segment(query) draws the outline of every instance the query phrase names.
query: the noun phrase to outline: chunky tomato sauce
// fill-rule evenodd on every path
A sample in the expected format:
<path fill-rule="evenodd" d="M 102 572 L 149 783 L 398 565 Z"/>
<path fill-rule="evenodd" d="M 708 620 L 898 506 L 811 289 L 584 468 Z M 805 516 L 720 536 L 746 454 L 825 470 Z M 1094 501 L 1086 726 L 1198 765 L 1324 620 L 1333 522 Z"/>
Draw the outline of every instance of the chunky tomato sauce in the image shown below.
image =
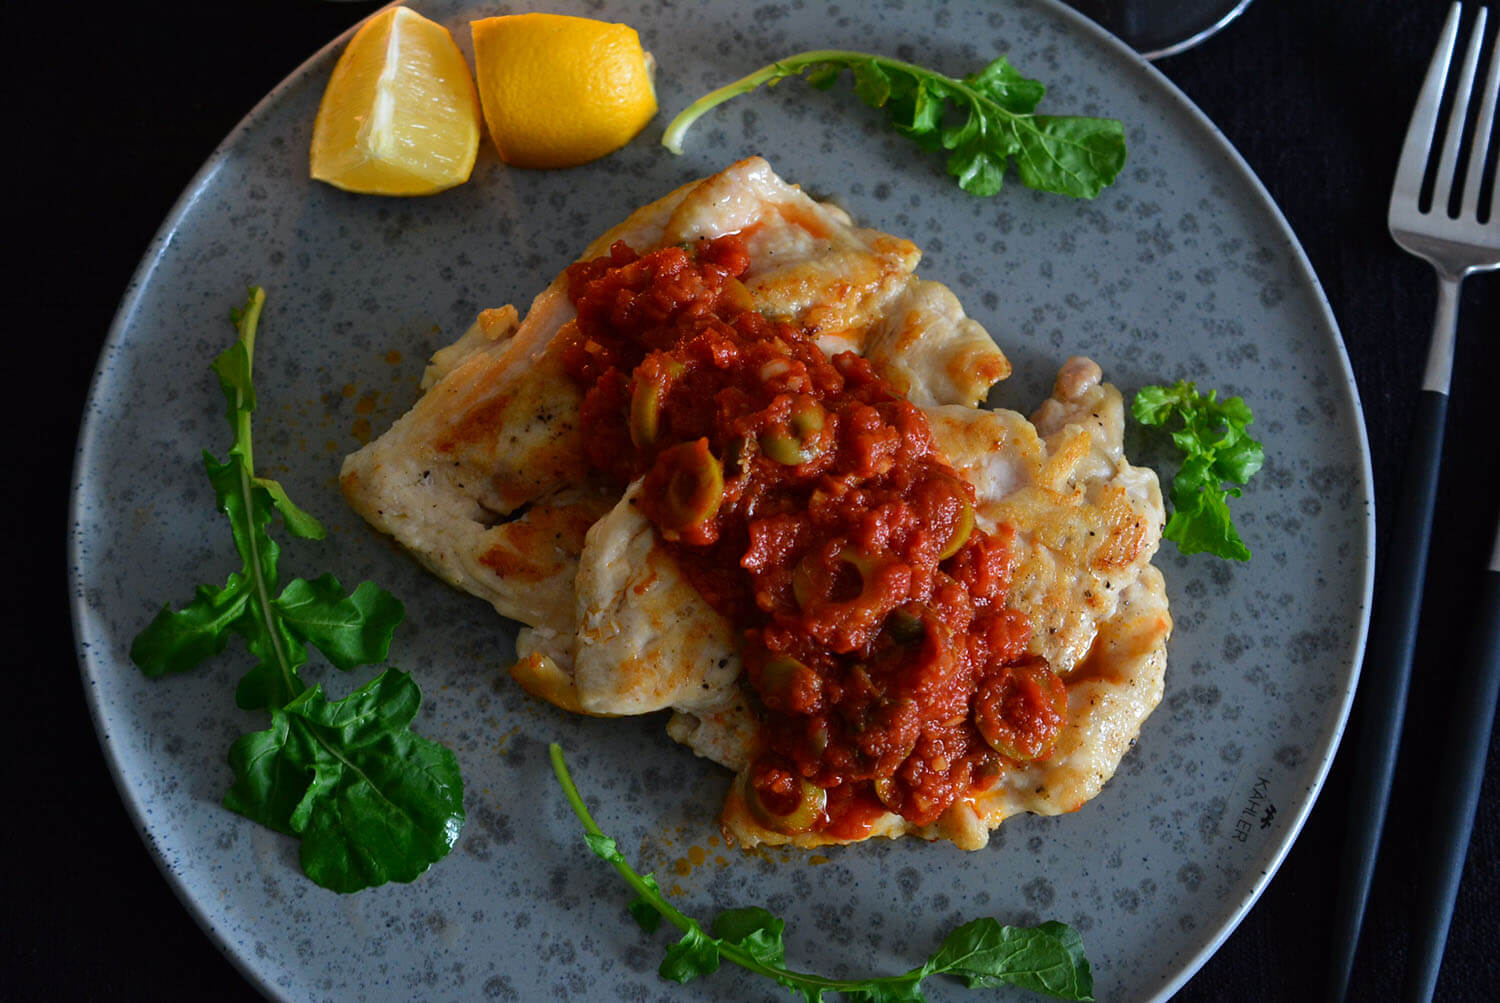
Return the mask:
<path fill-rule="evenodd" d="M 840 839 L 859 838 L 886 809 L 922 825 L 936 820 L 956 799 L 991 785 L 1007 765 L 1050 755 L 1067 706 L 1064 684 L 1042 661 L 1026 653 L 1030 624 L 1007 604 L 1010 533 L 988 534 L 974 523 L 974 493 L 936 448 L 926 417 L 852 352 L 827 358 L 805 331 L 759 314 L 741 279 L 750 264 L 741 239 L 731 236 L 641 255 L 617 242 L 606 256 L 570 267 L 567 281 L 579 315 L 564 357 L 568 373 L 586 391 L 581 415 L 591 464 L 619 487 L 643 475 L 642 508 L 704 598 L 743 631 L 743 658 L 761 728 L 747 794 L 748 807 L 767 827 L 790 834 L 820 830 Z"/>

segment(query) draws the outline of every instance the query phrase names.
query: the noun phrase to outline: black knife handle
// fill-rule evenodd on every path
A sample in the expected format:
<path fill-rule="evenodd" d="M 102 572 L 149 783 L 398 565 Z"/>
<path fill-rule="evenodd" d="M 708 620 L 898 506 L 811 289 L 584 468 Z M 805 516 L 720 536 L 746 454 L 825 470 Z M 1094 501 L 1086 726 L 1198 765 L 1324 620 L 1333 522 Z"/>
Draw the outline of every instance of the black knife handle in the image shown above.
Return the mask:
<path fill-rule="evenodd" d="M 1359 685 L 1363 714 L 1355 757 L 1349 820 L 1341 863 L 1339 893 L 1336 910 L 1329 998 L 1342 1001 L 1349 981 L 1383 827 L 1403 720 L 1424 584 L 1448 400 L 1447 394 L 1422 390 L 1407 456 L 1381 590 Z"/>
<path fill-rule="evenodd" d="M 1452 711 L 1437 775 L 1430 833 L 1422 848 L 1425 864 L 1413 926 L 1413 939 L 1409 953 L 1404 999 L 1426 1001 L 1433 997 L 1483 781 L 1497 700 L 1500 696 L 1500 569 L 1493 566 L 1484 573 L 1478 604 L 1463 658 L 1454 664 L 1449 683 L 1452 687 Z"/>

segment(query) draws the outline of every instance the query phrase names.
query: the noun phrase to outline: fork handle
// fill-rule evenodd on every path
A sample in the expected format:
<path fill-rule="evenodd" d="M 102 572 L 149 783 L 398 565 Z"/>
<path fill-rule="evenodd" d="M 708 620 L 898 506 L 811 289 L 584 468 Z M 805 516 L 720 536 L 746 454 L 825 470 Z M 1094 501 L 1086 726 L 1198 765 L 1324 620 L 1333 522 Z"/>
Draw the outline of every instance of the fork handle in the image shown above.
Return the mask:
<path fill-rule="evenodd" d="M 1342 856 L 1329 998 L 1342 1001 L 1347 990 L 1384 822 L 1404 714 L 1424 582 L 1448 399 L 1446 393 L 1425 389 L 1420 394 L 1386 566 L 1383 573 L 1383 589 L 1359 687 L 1363 704 L 1359 742 L 1353 762 L 1354 772 L 1348 831 Z"/>
<path fill-rule="evenodd" d="M 1500 537 L 1484 576 L 1480 599 L 1464 655 L 1451 677 L 1453 714 L 1436 779 L 1429 837 L 1422 845 L 1426 865 L 1414 922 L 1404 999 L 1428 1002 L 1433 997 L 1485 771 L 1497 700 L 1500 696 Z"/>
<path fill-rule="evenodd" d="M 1440 273 L 1438 280 L 1438 295 L 1434 322 L 1422 387 L 1424 391 L 1434 391 L 1445 396 L 1449 394 L 1454 360 L 1460 285 L 1463 276 L 1453 277 Z"/>

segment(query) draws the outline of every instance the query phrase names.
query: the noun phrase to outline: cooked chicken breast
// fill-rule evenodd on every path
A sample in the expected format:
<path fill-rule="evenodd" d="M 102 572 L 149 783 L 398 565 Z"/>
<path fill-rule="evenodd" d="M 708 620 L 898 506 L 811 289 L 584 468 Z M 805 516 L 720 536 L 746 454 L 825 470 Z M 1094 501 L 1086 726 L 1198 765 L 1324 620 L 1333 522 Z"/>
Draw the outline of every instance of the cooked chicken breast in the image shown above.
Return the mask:
<path fill-rule="evenodd" d="M 987 844 L 988 832 L 1017 811 L 1054 814 L 1076 810 L 1102 789 L 1162 696 L 1170 621 L 1162 575 L 1149 562 L 1159 544 L 1165 513 L 1155 473 L 1129 464 L 1123 453 L 1123 402 L 1092 361 L 1074 357 L 1061 369 L 1052 395 L 1029 421 L 1017 412 L 952 406 L 927 409 L 934 436 L 956 469 L 977 488 L 979 523 L 988 531 L 1007 524 L 1015 528 L 1010 604 L 1032 621 L 1031 651 L 1044 657 L 1068 685 L 1068 721 L 1051 757 L 1009 772 L 985 794 L 957 802 L 933 825 L 920 828 L 889 812 L 876 822 L 872 834 L 947 839 L 968 850 Z M 824 845 L 836 841 L 818 832 L 790 836 L 764 829 L 744 806 L 744 772 L 752 758 L 753 727 L 738 718 L 746 712 L 737 692 L 726 687 L 721 704 L 674 715 L 668 731 L 677 740 L 740 773 L 725 805 L 724 826 L 742 844 Z M 706 620 L 718 616 L 701 601 L 698 616 Z"/>
<path fill-rule="evenodd" d="M 1011 772 L 982 795 L 959 800 L 936 823 L 918 828 L 894 813 L 877 820 L 871 835 L 917 835 L 977 848 L 1006 816 L 1021 811 L 1052 813 L 1077 809 L 1110 777 L 1160 695 L 1170 623 L 1161 575 L 1150 566 L 1164 519 L 1156 477 L 1123 457 L 1123 401 L 1089 359 L 1068 360 L 1049 399 L 1032 417 L 974 407 L 1010 369 L 1005 356 L 947 288 L 914 275 L 920 253 L 907 240 L 855 227 L 842 209 L 812 200 L 754 157 L 649 205 L 592 243 L 582 257 L 595 258 L 621 239 L 638 251 L 739 233 L 752 260 L 743 280 L 759 311 L 809 329 L 824 352 L 858 351 L 927 414 L 938 446 L 977 491 L 976 518 L 984 529 L 1013 526 L 1011 604 L 1032 620 L 1032 648 L 1068 683 L 1068 721 L 1051 757 Z M 562 350 L 574 313 L 562 275 L 537 296 L 523 320 L 512 306 L 483 312 L 471 331 L 432 358 L 418 403 L 379 438 L 345 460 L 340 483 L 352 507 L 437 574 L 522 623 L 513 674 L 528 690 L 572 711 L 605 716 L 673 709 L 671 736 L 740 774 L 725 803 L 724 828 L 743 844 L 832 842 L 817 832 L 792 837 L 763 829 L 744 807 L 744 776 L 755 751 L 758 728 L 740 688 L 741 666 L 735 629 L 698 595 L 638 508 L 639 481 L 619 497 L 589 473 L 580 431 L 581 394 L 562 368 Z"/>
<path fill-rule="evenodd" d="M 512 307 L 485 311 L 470 332 L 435 355 L 424 381 L 425 394 L 390 430 L 344 460 L 340 485 L 349 504 L 373 526 L 392 536 L 441 578 L 490 602 L 498 612 L 535 629 L 521 638 L 523 674 L 535 689 L 552 692 L 559 671 L 570 677 L 575 619 L 573 582 L 587 527 L 614 505 L 618 497 L 601 493 L 588 476 L 577 416 L 582 395 L 562 370 L 560 332 L 575 318 L 563 275 L 537 295 L 523 321 Z M 812 199 L 777 176 L 762 158 L 749 158 L 642 208 L 589 245 L 581 259 L 602 256 L 616 240 L 642 251 L 734 233 L 746 235 L 752 265 L 744 280 L 760 311 L 815 331 L 825 351 L 860 351 L 901 386 L 913 388 L 922 402 L 974 404 L 1011 371 L 1008 361 L 983 328 L 966 316 L 948 289 L 913 275 L 921 253 L 907 240 L 855 226 L 843 209 Z"/>

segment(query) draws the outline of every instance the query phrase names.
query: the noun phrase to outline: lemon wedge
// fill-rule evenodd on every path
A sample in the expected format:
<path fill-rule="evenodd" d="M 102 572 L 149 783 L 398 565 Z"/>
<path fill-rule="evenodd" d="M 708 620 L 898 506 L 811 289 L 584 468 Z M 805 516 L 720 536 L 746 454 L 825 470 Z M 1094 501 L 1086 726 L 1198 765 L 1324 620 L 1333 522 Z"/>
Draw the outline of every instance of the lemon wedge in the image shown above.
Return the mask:
<path fill-rule="evenodd" d="M 509 164 L 536 169 L 576 166 L 615 151 L 635 137 L 658 111 L 652 78 L 655 62 L 642 48 L 638 33 L 627 25 L 563 15 L 530 13 L 488 18 L 471 22 L 479 93 L 486 124 L 500 157 Z"/>
<path fill-rule="evenodd" d="M 310 157 L 311 177 L 343 189 L 360 193 L 403 196 L 432 194 L 467 181 L 475 162 L 480 132 L 479 105 L 470 69 L 447 28 L 400 5 L 376 14 L 359 29 L 337 62 L 321 102 L 314 127 Z"/>

